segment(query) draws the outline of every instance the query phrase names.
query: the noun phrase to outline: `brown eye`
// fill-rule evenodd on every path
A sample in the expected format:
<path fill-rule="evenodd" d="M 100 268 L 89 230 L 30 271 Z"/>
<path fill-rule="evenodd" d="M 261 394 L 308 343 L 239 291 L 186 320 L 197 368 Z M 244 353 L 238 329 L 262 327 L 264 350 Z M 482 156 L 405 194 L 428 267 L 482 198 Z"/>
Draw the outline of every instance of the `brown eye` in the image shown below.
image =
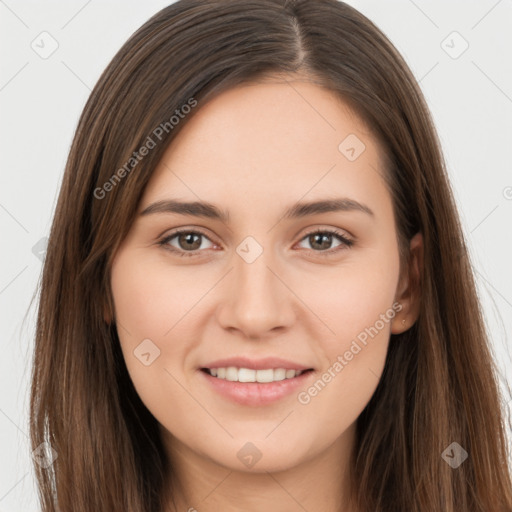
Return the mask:
<path fill-rule="evenodd" d="M 203 240 L 210 240 L 204 233 L 192 230 L 179 230 L 165 237 L 159 244 L 168 250 L 180 256 L 196 256 L 200 252 Z M 170 242 L 176 240 L 175 244 Z M 202 247 L 202 249 L 206 249 L 209 247 Z"/>
<path fill-rule="evenodd" d="M 306 241 L 310 244 L 311 250 L 315 252 L 330 253 L 336 252 L 344 248 L 348 248 L 353 245 L 353 241 L 347 238 L 346 236 L 339 232 L 334 230 L 319 229 L 306 235 L 301 241 Z M 332 248 L 332 244 L 334 239 L 338 239 L 339 243 L 333 250 Z"/>
<path fill-rule="evenodd" d="M 201 244 L 201 239 L 202 235 L 194 233 L 189 233 L 185 234 L 181 234 L 177 235 L 178 244 L 181 248 L 185 249 L 196 250 L 200 248 Z"/>

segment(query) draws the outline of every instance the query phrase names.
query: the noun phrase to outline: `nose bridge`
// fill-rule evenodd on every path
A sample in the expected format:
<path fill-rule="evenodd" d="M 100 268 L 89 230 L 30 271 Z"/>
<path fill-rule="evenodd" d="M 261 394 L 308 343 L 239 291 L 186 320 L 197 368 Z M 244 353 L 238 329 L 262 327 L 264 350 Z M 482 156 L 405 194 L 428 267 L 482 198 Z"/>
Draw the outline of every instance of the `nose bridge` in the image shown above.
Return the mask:
<path fill-rule="evenodd" d="M 270 304 L 271 301 L 276 299 L 280 292 L 278 289 L 282 284 L 278 283 L 274 274 L 268 269 L 275 266 L 274 252 L 270 246 L 263 247 L 254 237 L 248 237 L 238 245 L 236 250 L 237 256 L 235 259 L 235 270 L 234 274 L 235 282 L 235 295 L 240 303 L 247 307 L 252 303 L 256 303 L 260 307 Z"/>
<path fill-rule="evenodd" d="M 268 295 L 275 287 L 275 277 L 269 269 L 273 267 L 272 260 L 273 260 L 270 249 L 263 250 L 263 252 L 252 259 L 253 253 L 255 249 L 251 248 L 246 255 L 250 257 L 247 259 L 239 254 L 235 266 L 235 282 L 237 290 L 244 296 L 244 299 L 254 297 L 260 300 L 260 295 Z"/>
<path fill-rule="evenodd" d="M 248 237 L 239 244 L 236 250 L 230 295 L 224 302 L 222 320 L 224 327 L 235 327 L 252 337 L 262 336 L 268 331 L 289 324 L 292 319 L 289 292 L 286 287 L 275 274 L 279 274 L 275 253 L 271 247 L 265 247 L 252 237 Z"/>

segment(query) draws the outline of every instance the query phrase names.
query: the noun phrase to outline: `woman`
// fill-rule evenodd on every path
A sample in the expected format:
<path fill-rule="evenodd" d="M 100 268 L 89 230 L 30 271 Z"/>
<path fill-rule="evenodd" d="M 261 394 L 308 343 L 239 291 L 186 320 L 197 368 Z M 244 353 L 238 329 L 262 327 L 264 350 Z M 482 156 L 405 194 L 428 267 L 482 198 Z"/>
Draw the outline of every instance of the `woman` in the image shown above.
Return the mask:
<path fill-rule="evenodd" d="M 512 511 L 511 478 L 496 375 L 460 225 L 438 140 L 425 100 L 405 62 L 386 37 L 370 21 L 348 5 L 334 0 L 284 2 L 279 0 L 210 1 L 181 0 L 157 13 L 128 40 L 103 73 L 81 116 L 69 157 L 50 237 L 41 286 L 31 401 L 31 435 L 33 448 L 50 452 L 48 464 L 35 464 L 43 511 L 260 511 Z"/>

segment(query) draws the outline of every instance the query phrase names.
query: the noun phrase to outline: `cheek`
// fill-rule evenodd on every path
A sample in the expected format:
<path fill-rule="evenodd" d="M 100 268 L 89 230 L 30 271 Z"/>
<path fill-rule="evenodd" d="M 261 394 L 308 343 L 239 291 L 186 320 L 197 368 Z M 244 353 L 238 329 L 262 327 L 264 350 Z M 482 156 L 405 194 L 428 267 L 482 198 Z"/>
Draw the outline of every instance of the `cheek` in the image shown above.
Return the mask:
<path fill-rule="evenodd" d="M 178 275 L 171 275 L 151 258 L 146 258 L 135 250 L 118 253 L 112 268 L 111 283 L 118 335 L 127 368 L 138 392 L 142 396 L 159 388 L 158 380 L 168 378 L 164 371 L 168 362 L 179 358 L 183 347 L 178 343 L 170 343 L 174 332 L 180 327 L 180 321 L 187 313 L 186 308 L 197 301 L 196 294 Z"/>
<path fill-rule="evenodd" d="M 395 295 L 399 272 L 398 255 L 390 247 L 385 258 L 370 255 L 345 266 L 340 266 L 331 274 L 315 281 L 315 287 L 305 285 L 297 294 L 303 297 L 308 297 L 308 303 L 316 316 L 322 320 L 323 326 L 319 328 L 324 336 L 316 336 L 322 352 L 322 367 L 319 377 L 320 381 L 311 389 L 304 390 L 303 400 L 298 400 L 304 404 L 316 401 L 317 406 L 329 403 L 341 416 L 348 415 L 346 420 L 353 420 L 364 408 L 374 392 L 385 364 L 392 321 L 400 307 L 395 302 Z"/>
<path fill-rule="evenodd" d="M 303 283 L 298 291 L 299 296 L 308 297 L 307 302 L 311 309 L 323 322 L 324 326 L 322 330 L 325 336 L 321 339 L 327 343 L 328 352 L 336 351 L 366 328 L 374 325 L 377 320 L 392 306 L 395 296 L 399 270 L 398 255 L 394 259 L 392 250 L 386 257 L 367 256 L 363 258 L 354 257 L 349 263 L 341 265 L 322 275 L 317 274 L 314 279 L 308 279 L 296 280 Z M 389 321 L 384 330 L 389 334 Z"/>
<path fill-rule="evenodd" d="M 118 336 L 128 372 L 141 399 L 152 412 L 162 410 L 162 404 L 168 403 L 171 397 L 178 401 L 184 397 L 183 390 L 172 376 L 176 376 L 181 383 L 183 376 L 183 366 L 188 364 L 190 352 L 198 342 L 191 333 L 194 329 L 200 330 L 202 326 L 201 299 L 218 281 L 218 276 L 206 271 L 202 274 L 193 268 L 179 267 L 173 270 L 161 254 L 145 254 L 143 250 L 131 249 L 124 251 L 120 250 L 112 267 L 111 282 Z M 182 406 L 188 406 L 185 399 Z"/>
<path fill-rule="evenodd" d="M 145 338 L 153 338 L 157 340 L 163 340 L 168 336 L 173 336 L 171 332 L 198 300 L 197 279 L 190 273 L 177 271 L 171 273 L 168 267 L 153 258 L 149 258 L 142 254 L 138 255 L 137 250 L 118 255 L 113 266 L 111 279 L 115 310 L 117 319 L 133 342 L 140 341 Z"/>

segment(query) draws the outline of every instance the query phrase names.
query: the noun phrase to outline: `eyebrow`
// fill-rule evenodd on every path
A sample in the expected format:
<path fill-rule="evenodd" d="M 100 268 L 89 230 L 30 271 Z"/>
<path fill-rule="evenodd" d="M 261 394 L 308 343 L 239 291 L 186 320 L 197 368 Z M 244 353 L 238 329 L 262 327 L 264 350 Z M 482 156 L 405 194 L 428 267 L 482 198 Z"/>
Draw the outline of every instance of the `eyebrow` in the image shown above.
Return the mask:
<path fill-rule="evenodd" d="M 191 202 L 187 202 L 175 200 L 162 200 L 151 204 L 140 213 L 140 216 L 144 216 L 157 213 L 172 213 L 219 220 L 226 224 L 229 223 L 230 215 L 228 211 L 222 210 L 216 206 L 210 203 L 197 201 Z M 303 218 L 304 217 L 322 213 L 344 211 L 359 211 L 374 217 L 373 211 L 369 207 L 354 200 L 346 198 L 337 198 L 314 201 L 312 202 L 299 202 L 286 209 L 282 218 L 287 219 Z"/>

